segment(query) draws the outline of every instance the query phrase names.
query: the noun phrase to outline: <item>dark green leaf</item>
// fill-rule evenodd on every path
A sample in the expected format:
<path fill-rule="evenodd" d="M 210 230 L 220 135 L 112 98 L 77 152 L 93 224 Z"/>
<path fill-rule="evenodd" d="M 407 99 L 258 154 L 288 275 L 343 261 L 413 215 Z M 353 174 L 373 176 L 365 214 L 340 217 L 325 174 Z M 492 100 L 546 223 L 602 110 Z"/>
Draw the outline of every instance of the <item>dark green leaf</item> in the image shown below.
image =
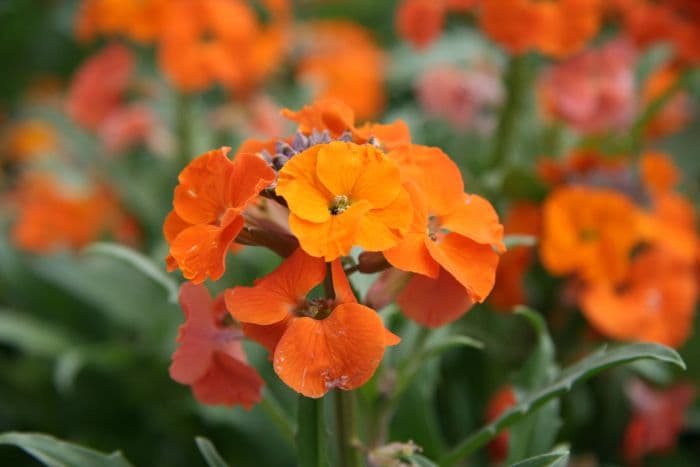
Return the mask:
<path fill-rule="evenodd" d="M 208 466 L 211 467 L 228 467 L 228 465 L 223 459 L 220 455 L 211 441 L 204 437 L 196 437 L 195 440 L 198 447 Z"/>
<path fill-rule="evenodd" d="M 130 467 L 131 465 L 119 451 L 110 454 L 106 454 L 74 444 L 69 443 L 41 433 L 29 433 L 9 432 L 0 435 L 0 444 L 13 445 L 23 450 L 39 461 L 49 467 Z"/>
<path fill-rule="evenodd" d="M 465 439 L 440 459 L 439 464 L 444 466 L 452 465 L 481 447 L 503 430 L 511 426 L 552 399 L 570 390 L 575 383 L 586 379 L 606 369 L 641 359 L 650 359 L 673 364 L 685 369 L 685 364 L 677 352 L 670 348 L 662 345 L 649 343 L 639 343 L 619 346 L 608 350 L 605 346 L 564 371 L 552 382 L 529 394 L 517 404 L 505 412 L 497 419 Z"/>

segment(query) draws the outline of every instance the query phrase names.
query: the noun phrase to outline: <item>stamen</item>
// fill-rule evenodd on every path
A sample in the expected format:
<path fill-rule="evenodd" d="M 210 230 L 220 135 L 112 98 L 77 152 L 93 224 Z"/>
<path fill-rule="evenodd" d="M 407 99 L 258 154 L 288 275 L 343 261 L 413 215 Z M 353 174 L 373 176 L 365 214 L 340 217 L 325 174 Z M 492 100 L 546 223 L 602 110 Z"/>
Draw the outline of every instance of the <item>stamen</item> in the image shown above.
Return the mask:
<path fill-rule="evenodd" d="M 351 203 L 349 197 L 346 195 L 337 195 L 333 200 L 332 204 L 329 208 L 330 213 L 333 215 L 337 215 L 342 213 L 350 207 Z"/>

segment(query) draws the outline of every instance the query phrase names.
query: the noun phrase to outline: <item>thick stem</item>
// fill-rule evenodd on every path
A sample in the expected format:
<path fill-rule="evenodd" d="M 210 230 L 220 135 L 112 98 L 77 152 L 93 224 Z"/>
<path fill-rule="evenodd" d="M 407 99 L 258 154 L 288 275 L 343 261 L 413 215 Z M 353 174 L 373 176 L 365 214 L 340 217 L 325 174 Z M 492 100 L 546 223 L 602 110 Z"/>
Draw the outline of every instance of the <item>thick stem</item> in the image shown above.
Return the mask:
<path fill-rule="evenodd" d="M 298 427 L 296 435 L 297 453 L 298 466 L 303 467 L 320 467 L 329 465 L 327 453 L 327 436 L 323 411 L 323 399 L 313 399 L 300 395 L 298 401 L 297 417 Z"/>
<path fill-rule="evenodd" d="M 356 407 L 355 394 L 350 391 L 336 390 L 334 395 L 336 423 L 336 440 L 338 448 L 338 462 L 341 467 L 360 467 L 362 464 L 360 453 L 358 449 L 359 441 L 357 437 Z"/>
<path fill-rule="evenodd" d="M 517 55 L 510 58 L 504 79 L 507 94 L 505 103 L 501 110 L 497 129 L 494 139 L 494 144 L 489 163 L 490 168 L 498 167 L 508 160 L 511 155 L 519 130 L 518 126 L 525 100 L 527 89 L 528 72 L 526 55 Z"/>

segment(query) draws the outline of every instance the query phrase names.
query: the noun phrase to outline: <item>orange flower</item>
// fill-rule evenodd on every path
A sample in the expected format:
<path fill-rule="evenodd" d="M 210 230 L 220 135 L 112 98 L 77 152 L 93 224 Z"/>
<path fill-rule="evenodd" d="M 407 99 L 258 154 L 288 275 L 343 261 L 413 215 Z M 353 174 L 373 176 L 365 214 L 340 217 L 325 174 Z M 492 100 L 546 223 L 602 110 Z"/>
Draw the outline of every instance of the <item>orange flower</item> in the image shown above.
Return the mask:
<path fill-rule="evenodd" d="M 671 158 L 662 153 L 656 152 L 647 152 L 642 157 L 640 161 L 640 171 L 643 182 L 647 190 L 653 195 L 658 195 L 670 192 L 680 179 L 680 175 L 678 170 Z"/>
<path fill-rule="evenodd" d="M 302 248 L 313 256 L 322 257 L 329 261 L 348 254 L 354 245 L 358 245 L 369 251 L 381 251 L 394 246 L 400 241 L 411 220 L 411 204 L 408 194 L 401 184 L 398 165 L 374 146 L 340 142 L 332 142 L 313 146 L 290 159 L 280 171 L 276 192 L 286 200 L 290 210 L 289 223 Z"/>
<path fill-rule="evenodd" d="M 349 21 L 327 20 L 313 22 L 303 27 L 296 33 L 301 49 L 301 56 L 297 70 L 298 79 L 311 85 L 314 97 L 318 99 L 336 98 L 341 100 L 352 109 L 359 119 L 366 119 L 377 115 L 383 109 L 386 98 L 383 86 L 385 57 L 383 52 L 366 28 Z"/>
<path fill-rule="evenodd" d="M 647 47 L 662 43 L 671 43 L 674 56 L 674 62 L 683 66 L 697 64 L 700 60 L 700 6 L 696 0 L 673 0 L 661 2 L 650 0 L 616 0 L 614 4 L 616 9 L 621 15 L 626 32 L 640 46 Z"/>
<path fill-rule="evenodd" d="M 230 406 L 239 404 L 248 409 L 261 400 L 262 379 L 254 368 L 246 364 L 246 358 L 241 342 L 243 334 L 239 329 L 223 324 L 227 314 L 221 298 L 213 302 L 205 286 L 187 282 L 181 287 L 180 301 L 186 320 L 180 327 L 177 339 L 181 346 L 172 354 L 172 363 L 169 370 L 172 379 L 182 384 L 190 385 L 197 400 L 204 404 L 218 404 Z"/>
<path fill-rule="evenodd" d="M 275 372 L 291 388 L 308 397 L 318 398 L 333 388 L 350 390 L 365 384 L 376 370 L 383 356 L 385 347 L 399 343 L 399 338 L 388 331 L 375 311 L 357 303 L 339 260 L 334 261 L 331 267 L 335 299 L 307 299 L 309 292 L 326 278 L 326 267 L 323 260 L 309 256 L 299 248 L 274 271 L 260 280 L 252 287 L 236 287 L 226 292 L 226 306 L 233 316 L 244 324 L 244 331 L 261 342 L 272 352 Z"/>
<path fill-rule="evenodd" d="M 410 132 L 406 123 L 400 120 L 390 124 L 377 124 L 367 123 L 359 127 L 355 126 L 355 112 L 341 100 L 332 98 L 317 100 L 314 104 L 304 107 L 298 111 L 292 111 L 288 109 L 282 109 L 282 115 L 286 118 L 295 122 L 299 125 L 298 131 L 306 135 L 311 134 L 314 130 L 319 132 L 328 131 L 331 138 L 338 138 L 347 133 L 351 134 L 354 142 L 359 144 L 368 142 L 370 138 L 374 138 L 374 143 L 388 150 L 401 145 L 410 143 Z"/>
<path fill-rule="evenodd" d="M 102 234 L 110 232 L 118 235 L 129 220 L 121 209 L 115 197 L 104 187 L 91 188 L 84 191 L 77 190 L 58 184 L 54 179 L 44 175 L 32 175 L 21 180 L 15 198 L 18 216 L 11 234 L 12 240 L 18 247 L 31 252 L 46 254 L 65 248 L 79 249 L 99 239 Z"/>
<path fill-rule="evenodd" d="M 623 279 L 628 269 L 633 248 L 643 240 L 643 215 L 628 197 L 618 192 L 606 189 L 597 189 L 580 186 L 569 186 L 555 189 L 549 196 L 543 205 L 543 227 L 540 249 L 540 256 L 546 268 L 555 275 L 578 274 L 584 279 L 606 283 L 615 283 Z"/>
<path fill-rule="evenodd" d="M 494 289 L 490 296 L 489 301 L 495 308 L 503 310 L 511 310 L 515 305 L 528 303 L 524 282 L 524 277 L 534 260 L 532 247 L 520 246 L 508 249 L 501 257 L 496 274 L 496 281 Z M 506 234 L 519 234 L 539 236 L 541 217 L 540 209 L 536 204 L 525 202 L 520 202 L 513 205 L 506 218 L 504 224 Z"/>
<path fill-rule="evenodd" d="M 662 390 L 655 390 L 640 380 L 634 379 L 627 387 L 628 396 L 632 404 L 632 417 L 625 431 L 623 447 L 623 455 L 628 465 L 641 465 L 641 461 L 646 455 L 654 453 L 659 454 L 666 454 L 675 447 L 678 437 L 686 425 L 686 413 L 695 399 L 696 391 L 691 383 L 681 383 Z"/>
<path fill-rule="evenodd" d="M 413 219 L 408 231 L 399 245 L 384 252 L 386 259 L 397 268 L 437 279 L 446 274 L 452 276 L 466 291 L 473 302 L 483 302 L 493 287 L 498 256 L 493 247 L 503 251 L 503 228 L 493 207 L 483 197 L 464 193 L 461 175 L 456 165 L 440 149 L 414 145 L 406 145 L 389 153 L 389 157 L 397 162 L 412 199 L 414 208 Z M 450 313 L 440 319 L 426 316 L 417 320 L 422 323 L 443 323 L 453 319 L 465 312 L 465 307 L 461 313 Z"/>
<path fill-rule="evenodd" d="M 227 88 L 240 93 L 247 92 L 277 66 L 281 56 L 284 39 L 276 25 L 271 25 L 269 29 L 262 29 L 254 12 L 243 0 L 174 0 L 169 3 L 163 18 L 163 29 L 159 47 L 159 64 L 169 79 L 181 90 L 187 92 L 200 92 L 217 83 L 223 84 Z"/>
<path fill-rule="evenodd" d="M 424 49 L 437 39 L 440 35 L 444 26 L 446 14 L 451 11 L 458 12 L 469 12 L 480 0 L 403 0 L 400 4 L 396 14 L 395 23 L 398 34 L 417 49 Z"/>
<path fill-rule="evenodd" d="M 106 47 L 87 60 L 76 73 L 71 83 L 68 94 L 67 111 L 74 120 L 88 129 L 96 129 L 109 115 L 123 104 L 130 78 L 135 66 L 133 54 L 123 45 L 115 43 Z"/>
<path fill-rule="evenodd" d="M 244 226 L 244 220 L 241 215 L 246 206 L 257 197 L 261 190 L 270 185 L 274 179 L 274 172 L 259 156 L 240 152 L 231 162 L 227 156 L 230 148 L 224 147 L 203 154 L 191 162 L 179 175 L 179 183 L 174 192 L 173 210 L 168 216 L 163 227 L 165 236 L 170 246 L 170 255 L 167 260 L 169 270 L 179 268 L 187 279 L 197 283 L 204 281 L 208 275 L 215 281 L 222 276 L 225 268 L 225 256 L 231 244 Z"/>
<path fill-rule="evenodd" d="M 403 0 L 400 4 L 396 14 L 396 28 L 399 35 L 405 40 L 411 43 L 416 49 L 423 49 L 432 43 L 441 35 L 444 25 L 446 12 L 443 2 L 439 0 Z"/>
<path fill-rule="evenodd" d="M 170 2 L 166 0 L 83 0 L 79 10 L 75 25 L 75 33 L 79 40 L 92 40 L 99 35 L 122 35 L 141 43 L 149 43 L 154 41 L 160 29 L 160 21 Z"/>
<path fill-rule="evenodd" d="M 645 133 L 649 138 L 660 138 L 677 132 L 684 128 L 691 120 L 690 98 L 685 91 L 677 91 L 661 108 L 647 125 Z M 642 98 L 644 105 L 649 105 L 668 92 L 677 82 L 679 78 L 678 68 L 664 67 L 653 73 L 644 84 L 642 92 Z"/>
<path fill-rule="evenodd" d="M 598 32 L 601 21 L 601 0 L 556 0 L 550 1 L 528 0 L 481 0 L 480 26 L 488 36 L 512 53 L 519 54 L 532 50 L 536 50 L 544 54 L 559 58 L 572 54 L 582 49 Z"/>
<path fill-rule="evenodd" d="M 23 161 L 57 150 L 59 143 L 57 134 L 54 128 L 49 124 L 39 120 L 27 120 L 11 126 L 5 135 L 3 135 L 1 144 L 3 151 L 12 159 L 16 161 Z"/>
<path fill-rule="evenodd" d="M 616 288 L 611 284 L 597 282 L 587 287 L 580 300 L 583 313 L 591 324 L 604 335 L 613 339 L 655 342 L 679 348 L 688 336 L 692 328 L 694 309 L 698 297 L 697 280 L 692 266 L 669 255 L 658 249 L 652 249 L 642 253 L 634 260 L 627 276 L 621 286 Z"/>

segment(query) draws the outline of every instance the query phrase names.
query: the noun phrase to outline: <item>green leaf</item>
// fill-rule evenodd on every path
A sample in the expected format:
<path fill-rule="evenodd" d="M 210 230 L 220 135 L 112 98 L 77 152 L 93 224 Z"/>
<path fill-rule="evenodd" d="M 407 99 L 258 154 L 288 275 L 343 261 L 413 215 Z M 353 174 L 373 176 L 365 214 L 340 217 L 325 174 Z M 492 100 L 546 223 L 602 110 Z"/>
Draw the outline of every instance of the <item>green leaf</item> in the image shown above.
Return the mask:
<path fill-rule="evenodd" d="M 458 335 L 453 335 L 439 340 L 439 342 L 432 344 L 428 344 L 421 354 L 421 358 L 426 359 L 432 358 L 452 349 L 464 347 L 472 347 L 480 350 L 484 348 L 484 344 L 477 340 L 468 336 Z"/>
<path fill-rule="evenodd" d="M 110 454 L 106 454 L 74 444 L 66 442 L 45 434 L 35 433 L 8 432 L 0 435 L 0 444 L 13 445 L 23 450 L 36 459 L 49 467 L 130 467 L 131 465 L 119 451 Z"/>
<path fill-rule="evenodd" d="M 228 467 L 228 465 L 223 459 L 216 449 L 213 443 L 208 439 L 204 437 L 196 437 L 195 440 L 198 447 L 208 466 L 211 467 Z"/>
<path fill-rule="evenodd" d="M 0 342 L 16 347 L 28 353 L 40 356 L 47 356 L 52 357 L 67 350 L 71 347 L 71 340 L 69 336 L 45 322 L 41 322 L 28 314 L 21 314 L 17 312 L 5 309 L 0 309 Z"/>
<path fill-rule="evenodd" d="M 153 260 L 137 251 L 122 245 L 104 242 L 97 242 L 87 247 L 82 252 L 86 254 L 95 254 L 109 256 L 120 260 L 130 265 L 157 283 L 165 289 L 168 294 L 168 298 L 172 303 L 177 303 L 179 290 L 177 282 L 171 277 L 166 274 L 164 268 L 155 264 Z"/>
<path fill-rule="evenodd" d="M 608 350 L 605 346 L 562 372 L 554 381 L 530 393 L 514 406 L 507 410 L 497 419 L 465 439 L 441 458 L 439 464 L 443 466 L 452 465 L 486 444 L 499 433 L 533 412 L 550 400 L 570 390 L 575 383 L 589 378 L 605 369 L 642 359 L 651 359 L 676 365 L 682 369 L 686 368 L 682 359 L 676 351 L 663 345 L 648 343 L 638 343 L 619 346 Z"/>
<path fill-rule="evenodd" d="M 511 463 L 551 449 L 555 442 L 557 434 L 562 424 L 560 417 L 560 405 L 558 399 L 552 399 L 543 406 L 540 410 L 518 422 L 511 428 L 506 462 Z M 548 332 L 546 324 L 541 314 L 524 306 L 517 306 L 514 311 L 516 315 L 526 318 L 534 329 L 537 335 L 537 344 L 528 359 L 514 378 L 514 387 L 519 399 L 525 394 L 552 381 L 559 373 L 559 369 L 556 363 L 554 345 Z"/>
<path fill-rule="evenodd" d="M 299 394 L 298 403 L 298 411 L 297 415 L 298 421 L 298 427 L 296 436 L 297 452 L 297 459 L 300 467 L 319 467 L 329 465 L 327 449 L 328 439 L 325 421 L 323 414 L 323 399 L 311 399 Z"/>
<path fill-rule="evenodd" d="M 510 465 L 510 467 L 564 467 L 567 465 L 570 454 L 569 450 L 556 450 L 549 453 L 538 455 Z"/>
<path fill-rule="evenodd" d="M 505 235 L 503 242 L 507 248 L 505 249 L 510 249 L 516 247 L 524 246 L 529 247 L 533 246 L 537 244 L 537 238 L 531 235 L 517 234 Z"/>

